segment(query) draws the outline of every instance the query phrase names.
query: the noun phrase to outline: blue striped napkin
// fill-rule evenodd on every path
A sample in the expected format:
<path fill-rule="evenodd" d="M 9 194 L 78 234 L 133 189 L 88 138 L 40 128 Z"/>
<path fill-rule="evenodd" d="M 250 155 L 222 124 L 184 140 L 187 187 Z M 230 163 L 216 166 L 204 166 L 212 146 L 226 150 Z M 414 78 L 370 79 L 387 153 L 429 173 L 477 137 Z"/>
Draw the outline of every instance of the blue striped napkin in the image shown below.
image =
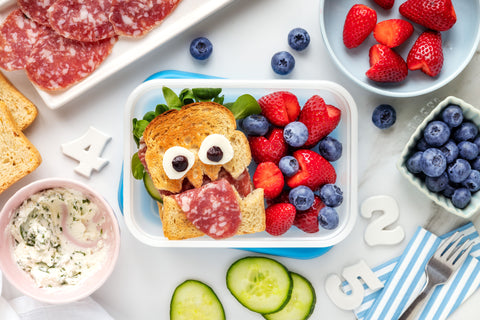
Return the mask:
<path fill-rule="evenodd" d="M 361 306 L 353 311 L 358 320 L 397 319 L 401 314 L 420 292 L 426 281 L 424 270 L 426 264 L 443 240 L 458 230 L 470 239 L 475 239 L 476 243 L 472 249 L 470 255 L 462 266 L 446 284 L 435 289 L 429 299 L 419 318 L 423 320 L 444 320 L 451 313 L 476 290 L 480 287 L 480 241 L 478 233 L 471 222 L 457 229 L 439 237 L 424 229 L 419 227 L 402 255 L 379 266 L 372 270 L 384 285 L 383 289 L 374 291 L 366 287 L 364 299 Z M 350 293 L 351 289 L 347 283 L 343 283 L 342 287 L 345 293 Z"/>

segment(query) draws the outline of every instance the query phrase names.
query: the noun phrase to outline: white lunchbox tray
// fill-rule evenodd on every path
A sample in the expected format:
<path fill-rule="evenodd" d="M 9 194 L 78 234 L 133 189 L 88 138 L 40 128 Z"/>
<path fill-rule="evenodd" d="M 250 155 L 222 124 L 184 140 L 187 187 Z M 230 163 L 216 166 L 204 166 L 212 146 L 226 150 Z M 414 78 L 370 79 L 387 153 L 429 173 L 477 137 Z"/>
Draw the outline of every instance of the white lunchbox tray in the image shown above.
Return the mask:
<path fill-rule="evenodd" d="M 126 103 L 124 119 L 124 139 L 123 206 L 125 222 L 131 233 L 139 240 L 148 245 L 158 247 L 216 247 L 239 248 L 318 248 L 331 247 L 346 238 L 355 225 L 357 214 L 357 111 L 355 102 L 349 93 L 340 85 L 327 81 L 273 80 L 269 81 L 253 80 L 195 79 L 154 79 L 142 83 L 131 93 Z M 272 236 L 265 232 L 236 236 L 221 240 L 214 240 L 206 236 L 182 240 L 169 240 L 164 236 L 156 202 L 148 195 L 141 180 L 134 179 L 131 172 L 131 157 L 138 149 L 132 137 L 132 118 L 141 119 L 147 111 L 154 110 L 156 105 L 165 102 L 162 92 L 162 86 L 169 87 L 178 94 L 183 88 L 197 88 L 202 87 L 221 88 L 226 102 L 232 102 L 239 96 L 246 93 L 253 95 L 257 99 L 271 92 L 282 90 L 288 90 L 297 96 L 301 106 L 313 95 L 320 95 L 327 103 L 335 106 L 342 111 L 342 117 L 338 126 L 331 135 L 343 143 L 343 153 L 341 158 L 333 163 L 337 173 L 337 183 L 344 192 L 344 201 L 337 209 L 340 219 L 339 226 L 333 230 L 322 230 L 311 235 L 293 227 L 282 236 Z M 253 175 L 253 167 L 249 173 Z"/>

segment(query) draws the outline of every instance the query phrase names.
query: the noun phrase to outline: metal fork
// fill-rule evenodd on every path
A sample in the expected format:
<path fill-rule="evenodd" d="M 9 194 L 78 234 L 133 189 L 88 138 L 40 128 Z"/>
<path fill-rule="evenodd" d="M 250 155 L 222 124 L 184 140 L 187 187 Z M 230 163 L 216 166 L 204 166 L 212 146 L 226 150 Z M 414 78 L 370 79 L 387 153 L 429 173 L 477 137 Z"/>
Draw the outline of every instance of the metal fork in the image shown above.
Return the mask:
<path fill-rule="evenodd" d="M 408 308 L 403 313 L 398 320 L 410 320 L 414 319 L 423 306 L 432 291 L 437 285 L 444 284 L 457 269 L 461 266 L 468 256 L 473 244 L 473 241 L 467 240 L 460 245 L 463 235 L 457 232 L 443 242 L 428 262 L 425 268 L 426 276 L 426 284 L 421 292 Z"/>

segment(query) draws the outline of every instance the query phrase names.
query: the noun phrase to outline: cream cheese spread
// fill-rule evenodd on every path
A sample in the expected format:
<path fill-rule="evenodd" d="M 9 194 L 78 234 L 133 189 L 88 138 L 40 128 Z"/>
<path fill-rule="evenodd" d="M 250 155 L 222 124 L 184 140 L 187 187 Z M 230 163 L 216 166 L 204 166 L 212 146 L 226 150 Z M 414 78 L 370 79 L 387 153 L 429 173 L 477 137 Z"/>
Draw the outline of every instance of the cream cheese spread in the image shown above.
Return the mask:
<path fill-rule="evenodd" d="M 9 226 L 10 232 L 14 239 L 13 255 L 18 265 L 31 276 L 39 287 L 46 288 L 53 288 L 68 285 L 75 285 L 99 269 L 107 259 L 106 234 L 102 228 L 106 218 L 101 214 L 97 205 L 81 192 L 73 189 L 65 188 L 52 188 L 36 193 L 26 200 L 14 212 Z"/>

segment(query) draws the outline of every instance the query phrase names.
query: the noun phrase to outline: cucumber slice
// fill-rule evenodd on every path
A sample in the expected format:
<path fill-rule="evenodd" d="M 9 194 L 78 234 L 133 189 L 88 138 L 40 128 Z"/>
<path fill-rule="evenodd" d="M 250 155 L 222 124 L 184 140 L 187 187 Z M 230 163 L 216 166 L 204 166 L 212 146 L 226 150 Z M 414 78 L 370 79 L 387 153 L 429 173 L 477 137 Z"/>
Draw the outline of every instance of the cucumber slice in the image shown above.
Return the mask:
<path fill-rule="evenodd" d="M 273 259 L 262 257 L 245 257 L 232 264 L 228 270 L 226 277 L 227 287 L 236 299 L 244 306 L 252 311 L 264 314 L 276 312 L 285 306 L 290 298 L 293 286 L 293 282 L 289 271 L 281 264 Z"/>
<path fill-rule="evenodd" d="M 152 198 L 159 202 L 163 203 L 163 199 L 158 190 L 153 183 L 153 182 L 150 176 L 147 172 L 144 172 L 143 179 L 144 184 L 147 191 Z"/>
<path fill-rule="evenodd" d="M 225 320 L 225 316 L 224 309 L 216 294 L 214 292 L 209 286 L 197 280 L 186 280 L 176 288 L 173 294 L 170 306 L 170 320 Z"/>
<path fill-rule="evenodd" d="M 291 272 L 291 274 L 293 281 L 293 288 L 291 297 L 287 304 L 278 312 L 263 315 L 265 319 L 270 320 L 305 320 L 309 318 L 313 312 L 316 302 L 316 297 L 314 289 L 310 282 L 301 275 Z"/>

